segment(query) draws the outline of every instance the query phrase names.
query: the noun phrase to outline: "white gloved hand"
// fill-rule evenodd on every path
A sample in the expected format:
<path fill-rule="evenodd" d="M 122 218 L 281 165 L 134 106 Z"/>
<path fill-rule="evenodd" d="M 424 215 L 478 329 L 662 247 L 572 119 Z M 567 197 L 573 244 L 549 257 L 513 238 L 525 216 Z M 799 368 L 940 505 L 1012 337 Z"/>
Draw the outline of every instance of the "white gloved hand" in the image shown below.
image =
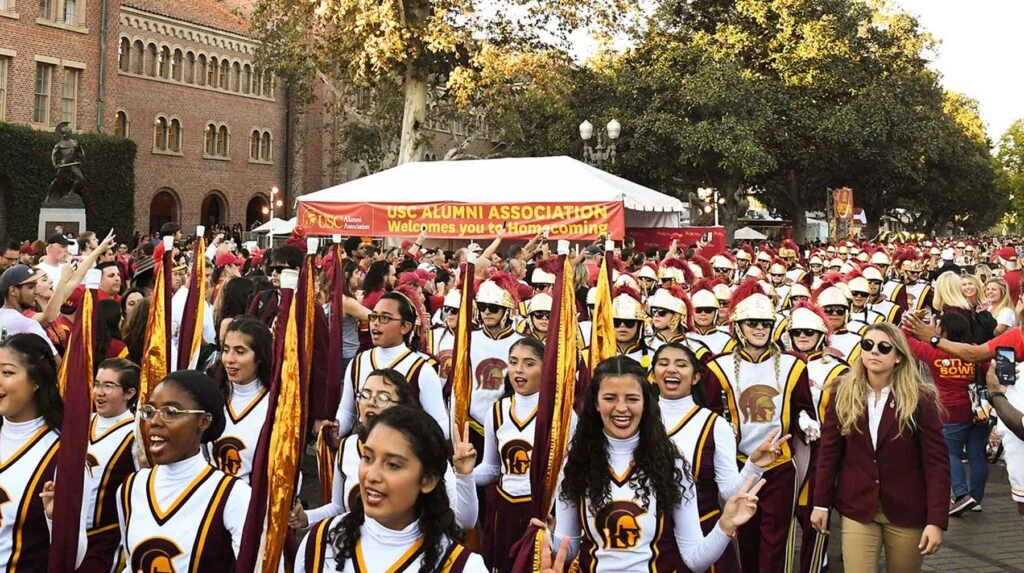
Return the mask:
<path fill-rule="evenodd" d="M 799 427 L 805 434 L 807 443 L 811 443 L 818 440 L 820 437 L 820 423 L 814 420 L 808 415 L 806 411 L 801 411 L 798 416 Z"/>

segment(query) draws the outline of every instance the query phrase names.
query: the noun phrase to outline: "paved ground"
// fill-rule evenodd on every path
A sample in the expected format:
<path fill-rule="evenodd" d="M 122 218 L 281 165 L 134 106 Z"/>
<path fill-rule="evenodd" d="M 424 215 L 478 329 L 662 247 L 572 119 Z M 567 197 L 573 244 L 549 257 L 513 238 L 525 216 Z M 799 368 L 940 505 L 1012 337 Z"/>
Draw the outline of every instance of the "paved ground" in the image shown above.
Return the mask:
<path fill-rule="evenodd" d="M 990 573 L 1024 573 L 1024 522 L 1017 512 L 1016 504 L 1011 500 L 1004 467 L 990 466 L 991 470 L 982 512 L 967 512 L 963 517 L 951 518 L 949 528 L 944 538 L 943 546 L 938 553 L 926 558 L 922 571 L 937 572 Z M 840 550 L 838 519 L 833 518 L 832 529 L 835 542 L 830 544 L 829 550 L 830 562 L 829 573 L 843 572 Z"/>

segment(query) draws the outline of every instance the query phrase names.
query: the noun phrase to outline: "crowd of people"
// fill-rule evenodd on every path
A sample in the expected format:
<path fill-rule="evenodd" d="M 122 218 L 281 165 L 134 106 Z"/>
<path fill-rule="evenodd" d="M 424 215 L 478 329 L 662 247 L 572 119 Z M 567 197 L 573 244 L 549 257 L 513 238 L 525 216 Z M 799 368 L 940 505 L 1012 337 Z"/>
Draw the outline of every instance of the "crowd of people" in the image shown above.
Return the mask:
<path fill-rule="evenodd" d="M 984 498 L 991 449 L 997 440 L 1010 478 L 1013 501 L 1024 519 L 1024 395 L 992 366 L 999 349 L 1012 349 L 1017 364 L 1024 361 L 1019 247 L 1004 239 L 840 241 L 826 245 L 739 243 L 727 249 L 675 241 L 667 248 L 598 240 L 567 254 L 573 272 L 558 279 L 546 231 L 524 244 L 507 240 L 502 231 L 489 242 L 446 251 L 424 233 L 395 247 L 355 236 L 316 250 L 308 426 L 301 430 L 309 451 L 331 452 L 301 476 L 302 487 L 289 516 L 282 569 L 292 571 L 517 571 L 516 546 L 530 527 L 543 530 L 542 571 L 823 571 L 828 565 L 829 530 L 841 521 L 841 553 L 846 571 L 877 571 L 883 544 L 889 571 L 919 571 L 924 557 L 939 551 L 949 519 L 981 511 Z M 204 253 L 172 222 L 155 234 L 125 243 L 87 231 L 72 239 L 59 232 L 40 242 L 5 242 L 0 272 L 0 558 L 12 570 L 46 570 L 64 405 L 59 374 L 88 289 L 94 289 L 92 407 L 77 571 L 232 571 L 242 548 L 259 442 L 272 415 L 272 380 L 281 373 L 274 348 L 283 292 L 311 252 L 301 230 L 273 250 L 246 249 L 225 233 L 210 231 Z M 536 438 L 548 334 L 556 324 L 574 329 L 575 351 L 589 381 L 577 395 L 550 514 L 534 515 L 531 470 Z M 170 273 L 169 339 L 176 352 L 199 260 L 205 260 L 202 337 L 194 369 L 172 370 L 139 400 L 158 270 Z M 454 424 L 452 381 L 460 333 L 467 341 L 472 387 L 466 424 Z M 572 281 L 576 312 L 564 313 L 554 306 L 558 280 Z M 598 341 L 614 341 L 616 355 L 592 365 L 585 362 Z M 337 350 L 342 375 L 330 381 L 326 366 Z M 464 315 L 462 291 L 472 284 L 472 309 Z M 594 321 L 601 305 L 610 310 L 611 321 Z"/>

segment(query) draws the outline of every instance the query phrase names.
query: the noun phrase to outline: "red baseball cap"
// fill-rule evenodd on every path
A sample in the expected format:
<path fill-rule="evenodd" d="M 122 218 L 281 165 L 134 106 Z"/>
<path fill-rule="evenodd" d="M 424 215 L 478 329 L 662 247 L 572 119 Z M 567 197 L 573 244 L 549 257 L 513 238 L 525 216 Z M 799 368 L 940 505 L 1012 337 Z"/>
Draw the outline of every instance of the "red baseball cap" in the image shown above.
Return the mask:
<path fill-rule="evenodd" d="M 237 256 L 233 253 L 229 251 L 220 252 L 216 257 L 215 262 L 215 267 L 222 267 L 231 264 L 239 266 L 244 265 L 245 260 Z"/>

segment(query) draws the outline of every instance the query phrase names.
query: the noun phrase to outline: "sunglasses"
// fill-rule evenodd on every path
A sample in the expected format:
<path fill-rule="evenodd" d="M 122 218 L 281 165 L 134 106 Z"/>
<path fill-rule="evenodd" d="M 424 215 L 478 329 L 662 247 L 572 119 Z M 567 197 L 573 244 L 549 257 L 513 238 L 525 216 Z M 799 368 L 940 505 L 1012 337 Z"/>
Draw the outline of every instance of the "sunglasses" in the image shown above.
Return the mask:
<path fill-rule="evenodd" d="M 761 328 L 766 329 L 772 329 L 775 323 L 773 320 L 747 320 L 743 323 L 754 329 Z"/>
<path fill-rule="evenodd" d="M 550 284 L 536 284 L 534 287 L 536 291 L 540 292 L 544 292 L 549 290 L 554 286 Z"/>
<path fill-rule="evenodd" d="M 892 344 L 884 341 L 879 341 L 877 345 L 879 353 L 883 355 L 888 355 L 894 348 Z M 863 351 L 868 352 L 872 351 L 875 348 L 876 344 L 873 340 L 867 339 L 862 339 L 860 342 L 860 346 Z"/>
<path fill-rule="evenodd" d="M 505 310 L 502 306 L 494 304 L 484 303 L 478 303 L 478 308 L 480 312 L 484 312 L 496 314 L 503 312 Z"/>
<path fill-rule="evenodd" d="M 719 309 L 712 307 L 699 307 L 694 309 L 695 314 L 712 314 L 714 313 Z"/>
<path fill-rule="evenodd" d="M 818 333 L 818 331 L 810 329 L 791 329 L 791 334 L 796 337 L 812 337 Z"/>
<path fill-rule="evenodd" d="M 653 314 L 658 317 L 661 318 L 674 314 L 672 311 L 666 309 L 658 308 L 653 310 Z"/>
<path fill-rule="evenodd" d="M 269 267 L 271 274 L 279 274 L 284 270 L 288 270 L 290 267 L 286 265 L 275 265 Z"/>
<path fill-rule="evenodd" d="M 635 319 L 613 319 L 613 326 L 616 328 L 622 327 L 631 328 L 635 327 L 639 321 Z"/>
<path fill-rule="evenodd" d="M 859 297 L 868 297 L 869 293 L 864 292 L 860 291 L 852 291 L 852 296 L 856 298 Z"/>
<path fill-rule="evenodd" d="M 450 315 L 454 315 L 458 314 L 460 308 L 456 307 L 444 307 L 444 312 L 445 312 Z"/>
<path fill-rule="evenodd" d="M 731 269 L 727 268 L 722 268 L 718 267 L 713 269 L 716 273 L 723 274 L 725 274 L 731 272 Z"/>
<path fill-rule="evenodd" d="M 822 264 L 811 264 L 810 267 L 813 270 L 819 270 L 824 267 L 823 266 Z"/>
<path fill-rule="evenodd" d="M 664 278 L 660 280 L 662 284 L 669 284 L 675 280 L 671 278 Z"/>
<path fill-rule="evenodd" d="M 843 307 L 834 306 L 824 308 L 825 315 L 836 316 L 841 316 L 846 314 L 847 309 Z"/>
<path fill-rule="evenodd" d="M 531 317 L 541 320 L 549 320 L 551 312 L 547 311 L 539 311 L 531 313 Z"/>
<path fill-rule="evenodd" d="M 877 286 L 882 284 L 882 281 L 880 280 L 875 279 L 873 280 L 868 280 L 868 283 L 871 285 Z"/>
<path fill-rule="evenodd" d="M 784 274 L 778 274 L 772 273 L 771 276 L 775 278 L 785 278 L 786 275 Z"/>

